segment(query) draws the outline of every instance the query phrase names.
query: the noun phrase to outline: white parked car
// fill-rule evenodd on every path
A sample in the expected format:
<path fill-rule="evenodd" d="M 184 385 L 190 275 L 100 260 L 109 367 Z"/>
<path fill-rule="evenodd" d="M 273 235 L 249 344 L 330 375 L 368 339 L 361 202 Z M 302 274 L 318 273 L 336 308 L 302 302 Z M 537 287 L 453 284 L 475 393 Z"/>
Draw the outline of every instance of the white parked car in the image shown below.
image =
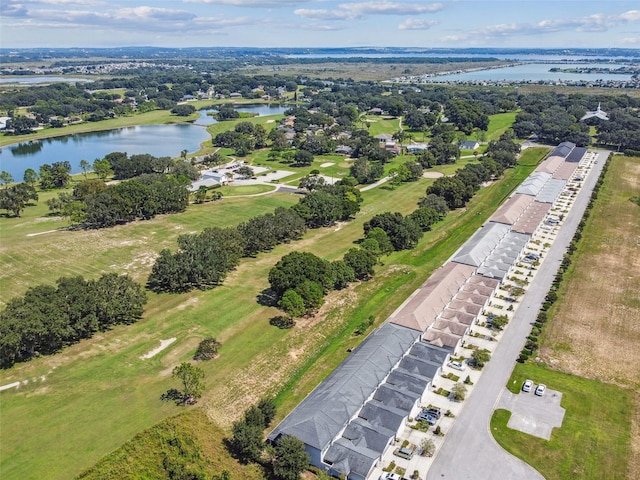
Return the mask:
<path fill-rule="evenodd" d="M 400 480 L 401 478 L 399 475 L 391 472 L 386 472 L 381 475 L 380 480 Z"/>
<path fill-rule="evenodd" d="M 527 393 L 531 392 L 531 391 L 533 387 L 533 381 L 528 379 L 523 383 L 522 390 L 522 391 Z"/>
<path fill-rule="evenodd" d="M 452 368 L 461 371 L 465 370 L 466 367 L 464 363 L 462 362 L 452 361 L 447 364 L 450 368 Z"/>
<path fill-rule="evenodd" d="M 540 384 L 536 387 L 535 394 L 535 395 L 542 396 L 545 394 L 546 389 L 546 385 L 542 384 Z"/>

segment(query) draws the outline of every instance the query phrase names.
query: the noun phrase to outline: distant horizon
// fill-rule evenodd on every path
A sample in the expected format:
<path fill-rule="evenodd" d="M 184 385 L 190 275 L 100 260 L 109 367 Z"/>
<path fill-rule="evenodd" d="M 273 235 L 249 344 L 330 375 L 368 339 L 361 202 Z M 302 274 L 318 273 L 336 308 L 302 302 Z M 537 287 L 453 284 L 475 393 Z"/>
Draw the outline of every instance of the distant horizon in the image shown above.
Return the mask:
<path fill-rule="evenodd" d="M 636 0 L 610 0 L 606 2 L 595 0 L 441 0 L 437 1 L 399 0 L 71 0 L 0 0 L 2 16 L 0 20 L 0 44 L 5 49 L 51 48 L 118 48 L 142 46 L 161 48 L 282 48 L 294 45 L 298 48 L 361 48 L 367 45 L 407 45 L 401 48 L 502 48 L 568 48 L 640 48 L 640 11 Z"/>
<path fill-rule="evenodd" d="M 554 52 L 570 54 L 578 52 L 583 53 L 592 52 L 596 54 L 600 52 L 623 51 L 640 52 L 640 47 L 511 47 L 494 46 L 472 47 L 427 47 L 405 46 L 377 46 L 373 45 L 351 46 L 322 46 L 306 47 L 286 46 L 278 47 L 227 45 L 229 46 L 217 45 L 203 46 L 199 45 L 179 46 L 131 45 L 122 45 L 120 46 L 104 46 L 100 47 L 94 46 L 57 47 L 47 46 L 15 47 L 0 47 L 0 51 L 18 51 L 41 50 L 50 51 L 73 50 L 126 50 L 143 49 L 166 50 L 189 50 L 193 49 L 210 50 L 241 50 L 264 51 L 346 51 L 360 51 L 399 53 L 407 54 L 416 53 L 465 51 L 488 52 Z"/>

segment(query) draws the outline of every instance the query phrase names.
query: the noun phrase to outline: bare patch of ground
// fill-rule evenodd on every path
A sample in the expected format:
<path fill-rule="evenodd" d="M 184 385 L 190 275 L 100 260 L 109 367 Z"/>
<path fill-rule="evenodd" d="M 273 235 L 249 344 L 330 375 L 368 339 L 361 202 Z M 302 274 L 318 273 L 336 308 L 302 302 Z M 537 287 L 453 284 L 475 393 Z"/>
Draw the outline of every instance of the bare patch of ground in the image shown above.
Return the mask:
<path fill-rule="evenodd" d="M 559 369 L 579 376 L 596 379 L 636 390 L 640 389 L 640 257 L 638 253 L 640 245 L 640 208 L 628 199 L 640 194 L 640 160 L 636 158 L 615 157 L 610 165 L 606 180 L 583 235 L 575 261 L 570 282 L 566 285 L 553 319 L 546 328 L 544 344 L 540 353 L 541 359 Z M 632 414 L 632 435 L 629 465 L 629 478 L 640 478 L 640 395 L 638 395 L 635 410 Z"/>
<path fill-rule="evenodd" d="M 640 166 L 636 160 L 617 157 L 611 165 L 601 198 L 606 199 L 592 210 L 592 220 L 584 232 L 572 279 L 547 330 L 545 344 L 541 352 L 543 360 L 555 363 L 556 367 L 574 374 L 624 386 L 640 387 L 640 283 L 640 258 L 638 251 L 640 235 L 639 208 L 627 199 L 631 196 L 640 194 Z"/>
<path fill-rule="evenodd" d="M 321 163 L 320 167 L 323 168 L 329 167 L 334 165 L 334 162 L 326 162 L 322 164 Z"/>
<path fill-rule="evenodd" d="M 140 359 L 148 359 L 153 357 L 169 346 L 174 342 L 176 341 L 176 337 L 172 337 L 172 338 L 160 341 L 160 346 L 156 347 L 140 357 Z"/>
<path fill-rule="evenodd" d="M 442 177 L 445 175 L 444 174 L 440 172 L 430 171 L 426 171 L 423 173 L 423 177 L 425 178 L 429 178 L 433 179 Z"/>

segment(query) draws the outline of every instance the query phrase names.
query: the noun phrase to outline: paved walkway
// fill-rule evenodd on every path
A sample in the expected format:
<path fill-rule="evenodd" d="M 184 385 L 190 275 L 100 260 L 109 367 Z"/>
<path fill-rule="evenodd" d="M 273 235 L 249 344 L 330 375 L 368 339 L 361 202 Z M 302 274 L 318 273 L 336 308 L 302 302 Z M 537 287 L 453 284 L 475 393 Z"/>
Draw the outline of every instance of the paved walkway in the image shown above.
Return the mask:
<path fill-rule="evenodd" d="M 463 409 L 447 436 L 428 473 L 427 480 L 445 479 L 456 480 L 539 480 L 545 478 L 532 467 L 503 450 L 494 439 L 489 430 L 490 419 L 514 367 L 516 359 L 524 345 L 540 307 L 553 280 L 554 276 L 579 223 L 609 152 L 604 150 L 599 156 L 578 195 L 572 208 L 521 303 L 478 382 L 467 400 Z"/>

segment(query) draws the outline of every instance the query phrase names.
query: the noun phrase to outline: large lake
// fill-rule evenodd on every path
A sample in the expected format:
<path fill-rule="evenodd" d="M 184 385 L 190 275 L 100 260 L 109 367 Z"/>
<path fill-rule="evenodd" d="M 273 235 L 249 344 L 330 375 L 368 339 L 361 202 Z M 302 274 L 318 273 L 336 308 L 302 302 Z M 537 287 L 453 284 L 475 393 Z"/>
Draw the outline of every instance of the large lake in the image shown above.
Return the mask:
<path fill-rule="evenodd" d="M 147 153 L 157 157 L 165 156 L 176 157 L 185 149 L 190 153 L 199 150 L 201 144 L 211 138 L 203 125 L 215 123 L 217 121 L 203 110 L 197 125 L 182 124 L 168 125 L 149 125 L 128 127 L 112 130 L 78 134 L 10 145 L 0 148 L 0 170 L 9 172 L 16 181 L 22 181 L 25 169 L 32 168 L 37 172 L 42 164 L 68 160 L 72 167 L 72 173 L 81 173 L 80 160 L 86 160 L 91 163 L 98 158 L 102 158 L 107 154 L 113 152 L 125 152 L 130 155 Z M 237 107 L 238 111 L 248 111 L 261 115 L 271 115 L 283 113 L 289 106 L 270 106 L 265 104 Z"/>
<path fill-rule="evenodd" d="M 11 84 L 15 83 L 22 84 L 59 83 L 93 82 L 93 80 L 85 78 L 81 78 L 58 76 L 45 76 L 40 75 L 36 76 L 22 76 L 0 77 L 0 84 Z"/>
<path fill-rule="evenodd" d="M 593 73 L 576 73 L 550 72 L 551 68 L 567 69 L 572 68 L 605 68 L 610 69 L 619 68 L 621 65 L 603 64 L 570 64 L 564 63 L 560 64 L 546 63 L 527 63 L 510 67 L 503 67 L 456 74 L 434 76 L 428 78 L 429 81 L 436 82 L 463 81 L 529 81 L 533 82 L 544 81 L 593 81 L 597 80 L 614 81 L 626 81 L 631 79 L 631 75 L 627 74 Z"/>
<path fill-rule="evenodd" d="M 235 110 L 242 112 L 248 112 L 253 113 L 259 116 L 282 114 L 291 107 L 287 105 L 263 104 L 255 104 L 257 105 L 238 106 Z M 200 118 L 193 123 L 201 125 L 210 125 L 218 122 L 213 116 L 209 115 L 209 113 L 213 113 L 217 110 L 200 110 Z"/>

